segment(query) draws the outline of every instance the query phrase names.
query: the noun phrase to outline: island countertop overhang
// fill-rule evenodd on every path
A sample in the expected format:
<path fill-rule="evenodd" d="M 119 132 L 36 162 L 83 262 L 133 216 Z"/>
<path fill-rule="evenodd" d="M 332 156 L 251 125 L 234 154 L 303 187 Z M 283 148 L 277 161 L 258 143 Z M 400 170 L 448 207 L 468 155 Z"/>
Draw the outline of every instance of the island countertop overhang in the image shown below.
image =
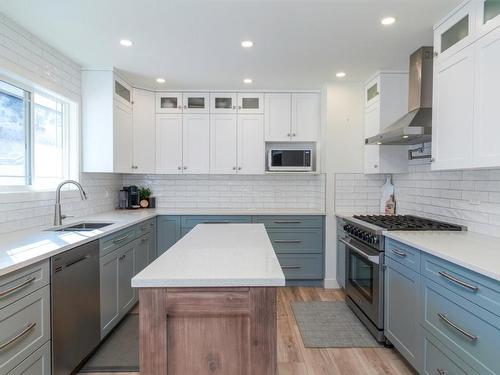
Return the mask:
<path fill-rule="evenodd" d="M 219 287 L 273 287 L 285 285 L 285 277 L 263 224 L 199 224 L 183 238 L 138 274 L 132 280 L 132 286 L 136 288 Z"/>

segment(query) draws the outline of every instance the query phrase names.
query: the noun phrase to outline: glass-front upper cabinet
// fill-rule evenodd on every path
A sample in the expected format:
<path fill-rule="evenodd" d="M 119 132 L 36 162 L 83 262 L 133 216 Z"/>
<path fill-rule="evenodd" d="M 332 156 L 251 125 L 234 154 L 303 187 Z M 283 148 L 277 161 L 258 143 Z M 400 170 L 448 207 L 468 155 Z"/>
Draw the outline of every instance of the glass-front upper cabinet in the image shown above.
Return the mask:
<path fill-rule="evenodd" d="M 264 112 L 264 95 L 261 93 L 238 93 L 238 102 L 237 106 L 238 110 L 238 113 L 258 114 Z"/>
<path fill-rule="evenodd" d="M 380 79 L 378 75 L 366 84 L 365 89 L 365 106 L 367 107 L 373 104 L 378 102 L 380 98 Z"/>
<path fill-rule="evenodd" d="M 476 3 L 472 1 L 464 5 L 443 22 L 435 29 L 434 40 L 435 52 L 438 59 L 442 59 L 452 55 L 460 50 L 472 42 L 475 35 L 475 25 Z"/>
<path fill-rule="evenodd" d="M 182 97 L 183 97 L 182 93 L 160 92 L 156 92 L 156 113 L 168 113 L 173 114 L 178 113 L 182 113 L 183 109 Z"/>
<path fill-rule="evenodd" d="M 210 113 L 237 113 L 237 93 L 210 93 Z"/>
<path fill-rule="evenodd" d="M 124 104 L 128 106 L 132 105 L 132 93 L 131 88 L 126 82 L 115 76 L 114 81 L 114 95 L 115 99 Z"/>
<path fill-rule="evenodd" d="M 209 99 L 210 95 L 208 93 L 185 92 L 183 95 L 183 113 L 209 113 Z"/>
<path fill-rule="evenodd" d="M 500 26 L 500 0 L 480 0 L 477 11 L 478 29 L 481 35 L 482 34 L 486 33 Z"/>

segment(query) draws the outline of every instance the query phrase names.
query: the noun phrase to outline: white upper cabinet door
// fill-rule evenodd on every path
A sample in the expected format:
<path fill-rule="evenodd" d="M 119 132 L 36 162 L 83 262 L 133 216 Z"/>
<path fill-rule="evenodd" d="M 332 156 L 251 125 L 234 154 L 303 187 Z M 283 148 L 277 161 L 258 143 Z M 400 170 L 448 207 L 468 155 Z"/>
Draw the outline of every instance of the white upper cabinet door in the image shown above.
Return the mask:
<path fill-rule="evenodd" d="M 380 146 L 376 145 L 365 145 L 364 156 L 365 161 L 364 164 L 364 174 L 377 174 L 382 173 L 380 167 Z"/>
<path fill-rule="evenodd" d="M 209 107 L 210 95 L 207 93 L 185 92 L 183 95 L 183 113 L 209 113 Z"/>
<path fill-rule="evenodd" d="M 313 142 L 317 141 L 320 124 L 320 95 L 316 93 L 292 93 L 292 102 L 291 133 L 292 141 Z"/>
<path fill-rule="evenodd" d="M 238 103 L 237 102 L 237 93 L 210 93 L 210 113 L 231 114 L 237 112 Z"/>
<path fill-rule="evenodd" d="M 210 115 L 210 173 L 215 174 L 235 174 L 237 170 L 237 115 L 224 114 Z"/>
<path fill-rule="evenodd" d="M 269 94 L 265 94 L 265 141 L 291 141 L 291 93 L 271 93 Z"/>
<path fill-rule="evenodd" d="M 380 100 L 380 75 L 376 75 L 378 76 L 376 77 L 369 82 L 365 87 L 365 107 L 367 107 L 379 102 Z"/>
<path fill-rule="evenodd" d="M 500 1 L 496 0 L 476 0 L 478 5 L 476 10 L 477 28 L 479 34 L 483 35 L 491 31 L 500 26 Z"/>
<path fill-rule="evenodd" d="M 433 118 L 432 137 L 433 170 L 469 168 L 472 166 L 474 93 L 474 64 L 473 60 L 474 46 L 468 46 L 451 57 L 434 66 Z"/>
<path fill-rule="evenodd" d="M 183 102 L 182 101 L 182 93 L 158 92 L 156 94 L 156 113 L 175 114 L 182 113 Z"/>
<path fill-rule="evenodd" d="M 183 143 L 183 115 L 179 114 L 175 115 L 171 114 L 160 114 L 156 116 L 156 173 L 161 174 L 177 174 L 182 173 L 182 157 L 183 151 L 182 147 Z"/>
<path fill-rule="evenodd" d="M 129 173 L 133 171 L 132 147 L 133 147 L 132 139 L 133 133 L 133 117 L 131 109 L 116 101 L 115 100 L 114 109 L 114 137 L 113 141 L 114 155 L 114 163 L 113 172 L 118 173 Z"/>
<path fill-rule="evenodd" d="M 377 135 L 380 131 L 380 104 L 376 104 L 371 106 L 365 110 L 365 138 L 368 138 Z"/>
<path fill-rule="evenodd" d="M 260 114 L 264 113 L 264 95 L 261 93 L 238 93 L 238 112 L 242 114 Z"/>
<path fill-rule="evenodd" d="M 115 74 L 114 77 L 114 88 L 113 86 L 114 94 L 114 100 L 128 107 L 131 107 L 133 99 L 132 96 L 132 87 L 129 85 Z"/>
<path fill-rule="evenodd" d="M 264 120 L 263 115 L 238 115 L 238 165 L 237 169 L 239 174 L 263 174 L 265 171 L 265 154 L 264 131 Z"/>
<path fill-rule="evenodd" d="M 192 114 L 188 115 L 184 114 L 183 117 L 183 173 L 192 174 L 208 174 L 210 170 L 209 166 L 210 152 L 209 153 L 210 143 L 210 138 L 209 115 L 202 114 L 196 115 Z"/>
<path fill-rule="evenodd" d="M 134 89 L 133 116 L 133 173 L 147 173 L 145 174 L 155 173 L 156 169 L 155 164 L 156 154 L 155 150 L 156 138 L 155 93 L 153 92 L 144 90 Z"/>
<path fill-rule="evenodd" d="M 475 44 L 475 90 L 474 101 L 475 105 L 474 138 L 474 167 L 496 167 L 500 166 L 500 148 L 499 144 L 500 136 L 500 104 L 499 99 L 500 77 L 500 28 L 497 29 L 486 35 Z"/>
<path fill-rule="evenodd" d="M 437 56 L 435 63 L 446 59 L 450 57 L 455 53 L 459 51 L 473 42 L 475 37 L 476 25 L 475 13 L 476 9 L 474 1 L 471 1 L 458 10 L 436 28 L 434 32 L 434 45 Z"/>

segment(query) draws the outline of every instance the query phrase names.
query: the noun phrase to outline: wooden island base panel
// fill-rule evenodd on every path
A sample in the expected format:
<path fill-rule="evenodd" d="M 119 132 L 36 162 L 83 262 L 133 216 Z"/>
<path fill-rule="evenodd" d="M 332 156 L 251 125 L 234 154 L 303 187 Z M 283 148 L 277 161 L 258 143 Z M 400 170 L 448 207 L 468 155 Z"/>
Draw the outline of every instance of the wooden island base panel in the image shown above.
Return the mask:
<path fill-rule="evenodd" d="M 276 375 L 277 357 L 276 353 L 277 343 L 276 287 L 220 287 L 218 288 L 139 288 L 140 305 L 139 324 L 141 375 Z"/>

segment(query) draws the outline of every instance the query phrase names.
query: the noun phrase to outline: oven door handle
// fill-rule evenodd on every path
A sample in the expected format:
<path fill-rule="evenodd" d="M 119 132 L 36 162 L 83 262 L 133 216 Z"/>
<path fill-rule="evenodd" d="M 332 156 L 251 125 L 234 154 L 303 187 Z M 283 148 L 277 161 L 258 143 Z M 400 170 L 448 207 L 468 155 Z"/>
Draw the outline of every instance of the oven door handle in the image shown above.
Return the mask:
<path fill-rule="evenodd" d="M 342 239 L 339 239 L 342 243 L 366 259 L 373 263 L 378 265 L 379 263 L 379 255 L 375 256 L 371 256 L 366 253 L 360 249 L 354 246 L 347 241 L 341 238 Z"/>

